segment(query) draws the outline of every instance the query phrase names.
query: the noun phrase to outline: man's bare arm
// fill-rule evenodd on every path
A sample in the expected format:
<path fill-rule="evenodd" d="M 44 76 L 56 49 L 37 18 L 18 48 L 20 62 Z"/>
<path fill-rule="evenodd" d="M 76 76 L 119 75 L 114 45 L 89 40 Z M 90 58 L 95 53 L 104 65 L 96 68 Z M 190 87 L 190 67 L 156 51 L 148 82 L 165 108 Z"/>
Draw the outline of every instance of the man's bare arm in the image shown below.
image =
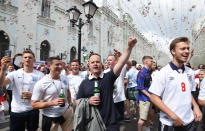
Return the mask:
<path fill-rule="evenodd" d="M 47 108 L 47 107 L 60 105 L 64 103 L 64 99 L 62 98 L 57 98 L 51 101 L 46 102 L 42 101 L 32 100 L 31 104 L 32 104 L 33 109 L 38 109 Z"/>
<path fill-rule="evenodd" d="M 193 96 L 192 97 L 192 101 L 193 111 L 195 119 L 195 121 L 201 121 L 202 117 L 202 113 L 199 108 L 199 107 L 195 100 Z"/>
<path fill-rule="evenodd" d="M 170 108 L 167 107 L 163 102 L 160 97 L 154 94 L 150 94 L 150 98 L 151 102 L 155 104 L 161 111 L 165 113 L 174 121 L 174 125 L 177 126 L 182 126 L 184 122 L 172 111 L 171 112 Z"/>
<path fill-rule="evenodd" d="M 6 78 L 5 79 L 5 74 L 8 68 L 8 67 L 11 63 L 11 58 L 7 56 L 5 56 L 1 59 L 1 63 L 0 76 L 0 85 L 1 87 L 5 86 L 10 83 L 10 80 Z"/>
<path fill-rule="evenodd" d="M 128 45 L 127 49 L 123 52 L 118 61 L 116 65 L 114 66 L 113 71 L 115 75 L 119 75 L 123 67 L 127 62 L 130 56 L 132 50 L 136 43 L 137 43 L 137 39 L 133 37 L 131 38 L 129 38 L 128 41 Z"/>

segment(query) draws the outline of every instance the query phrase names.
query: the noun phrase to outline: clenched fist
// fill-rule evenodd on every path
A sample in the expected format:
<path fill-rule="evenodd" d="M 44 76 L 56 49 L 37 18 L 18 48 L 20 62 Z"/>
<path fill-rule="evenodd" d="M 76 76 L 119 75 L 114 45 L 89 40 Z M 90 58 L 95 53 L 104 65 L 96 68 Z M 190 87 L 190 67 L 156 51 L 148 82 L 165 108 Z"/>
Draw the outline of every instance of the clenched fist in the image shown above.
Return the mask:
<path fill-rule="evenodd" d="M 1 60 L 1 68 L 3 71 L 7 70 L 8 67 L 11 63 L 11 58 L 8 56 L 4 56 Z"/>
<path fill-rule="evenodd" d="M 137 42 L 137 39 L 134 37 L 130 37 L 128 40 L 128 46 L 129 48 L 133 48 Z"/>

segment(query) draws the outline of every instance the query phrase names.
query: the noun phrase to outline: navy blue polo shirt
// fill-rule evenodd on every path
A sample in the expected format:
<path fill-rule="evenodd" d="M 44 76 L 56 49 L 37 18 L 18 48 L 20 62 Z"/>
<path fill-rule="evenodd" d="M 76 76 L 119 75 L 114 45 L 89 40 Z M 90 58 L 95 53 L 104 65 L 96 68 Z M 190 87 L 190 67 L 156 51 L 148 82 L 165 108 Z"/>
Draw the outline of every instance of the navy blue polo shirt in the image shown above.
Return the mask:
<path fill-rule="evenodd" d="M 101 102 L 99 106 L 97 106 L 101 115 L 102 118 L 107 128 L 110 125 L 116 125 L 117 123 L 117 119 L 119 118 L 119 114 L 115 107 L 113 99 L 113 95 L 114 83 L 118 76 L 115 75 L 112 69 L 110 72 L 104 73 L 103 78 L 98 78 L 100 90 L 101 90 L 100 94 L 100 98 Z M 77 95 L 77 99 L 84 98 L 88 98 L 92 96 L 93 96 L 94 85 L 94 81 L 97 79 L 90 79 L 86 78 L 80 85 L 79 90 Z"/>
<path fill-rule="evenodd" d="M 147 90 L 145 91 L 149 92 L 148 90 L 151 84 L 152 79 L 151 78 L 151 73 L 148 69 L 147 70 L 144 66 L 138 74 L 137 79 L 137 83 L 138 87 L 137 89 L 139 90 L 138 99 L 140 101 L 150 101 L 150 100 L 145 94 L 140 91 L 141 90 Z"/>

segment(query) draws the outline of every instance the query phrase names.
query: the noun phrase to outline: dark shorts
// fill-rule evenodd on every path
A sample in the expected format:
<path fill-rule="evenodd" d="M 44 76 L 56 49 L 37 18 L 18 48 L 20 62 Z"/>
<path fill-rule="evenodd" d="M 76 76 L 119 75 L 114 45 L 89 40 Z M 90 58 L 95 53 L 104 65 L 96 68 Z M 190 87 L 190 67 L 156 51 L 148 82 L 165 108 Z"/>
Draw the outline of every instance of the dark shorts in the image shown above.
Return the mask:
<path fill-rule="evenodd" d="M 65 122 L 65 118 L 63 116 L 57 117 L 48 117 L 44 115 L 43 114 L 42 123 L 42 131 L 50 131 L 50 129 L 52 125 L 53 121 L 55 123 L 63 124 Z"/>
<path fill-rule="evenodd" d="M 135 87 L 131 88 L 127 88 L 126 93 L 126 98 L 129 100 L 136 100 L 137 92 L 139 91 L 136 91 Z"/>
<path fill-rule="evenodd" d="M 29 131 L 34 131 L 38 129 L 39 119 L 39 110 L 31 110 L 31 111 L 19 113 L 11 112 L 10 115 L 10 131 L 25 131 L 26 128 Z"/>
<path fill-rule="evenodd" d="M 120 121 L 124 120 L 124 101 L 116 103 L 115 102 L 115 106 L 118 112 L 119 112 L 119 116 L 120 116 L 118 119 L 118 121 Z"/>
<path fill-rule="evenodd" d="M 160 122 L 158 131 L 197 131 L 197 124 L 195 122 L 191 122 L 191 123 L 185 126 L 176 127 L 172 126 L 162 125 L 161 122 Z"/>
<path fill-rule="evenodd" d="M 107 127 L 106 131 L 120 131 L 119 124 L 115 124 L 117 125 L 111 125 L 107 126 Z"/>

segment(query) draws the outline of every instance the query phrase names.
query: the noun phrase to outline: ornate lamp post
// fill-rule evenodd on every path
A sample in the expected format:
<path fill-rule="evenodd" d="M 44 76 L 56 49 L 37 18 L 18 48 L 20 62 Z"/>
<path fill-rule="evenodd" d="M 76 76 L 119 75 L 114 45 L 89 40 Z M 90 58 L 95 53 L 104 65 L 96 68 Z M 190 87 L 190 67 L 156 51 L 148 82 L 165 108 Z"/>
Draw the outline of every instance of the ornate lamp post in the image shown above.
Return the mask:
<path fill-rule="evenodd" d="M 73 7 L 66 11 L 69 13 L 69 19 L 72 24 L 72 27 L 76 26 L 77 28 L 78 26 L 78 60 L 81 64 L 81 30 L 82 28 L 85 24 L 87 21 L 87 23 L 89 23 L 91 18 L 93 18 L 93 15 L 94 17 L 96 11 L 98 8 L 94 2 L 92 1 L 94 0 L 89 0 L 91 1 L 86 2 L 83 4 L 82 4 L 84 8 L 85 15 L 87 18 L 86 22 L 85 22 L 85 23 L 84 23 L 80 17 L 81 13 L 82 14 L 76 7 L 76 6 Z M 78 21 L 78 24 L 75 23 Z"/>

